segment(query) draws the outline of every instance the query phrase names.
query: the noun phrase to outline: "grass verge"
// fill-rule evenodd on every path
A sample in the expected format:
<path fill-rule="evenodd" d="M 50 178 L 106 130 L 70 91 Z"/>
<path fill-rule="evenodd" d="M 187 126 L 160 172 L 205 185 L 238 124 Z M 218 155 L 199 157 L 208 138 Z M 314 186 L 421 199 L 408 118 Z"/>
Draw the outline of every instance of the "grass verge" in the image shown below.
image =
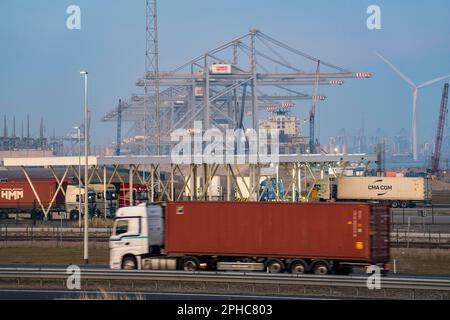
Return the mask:
<path fill-rule="evenodd" d="M 70 265 L 72 264 L 79 265 L 84 263 L 83 249 L 83 245 L 59 247 L 49 247 L 44 245 L 42 246 L 34 246 L 30 247 L 18 246 L 6 247 L 0 248 L 0 264 L 35 264 L 54 265 L 58 264 L 65 265 Z M 107 247 L 101 247 L 93 245 L 89 247 L 89 263 L 105 265 L 109 264 L 109 252 Z"/>
<path fill-rule="evenodd" d="M 444 249 L 432 249 L 400 248 L 391 249 L 391 269 L 393 272 L 393 264 L 395 259 L 397 274 L 409 274 L 432 275 L 445 275 L 450 276 L 450 250 Z"/>

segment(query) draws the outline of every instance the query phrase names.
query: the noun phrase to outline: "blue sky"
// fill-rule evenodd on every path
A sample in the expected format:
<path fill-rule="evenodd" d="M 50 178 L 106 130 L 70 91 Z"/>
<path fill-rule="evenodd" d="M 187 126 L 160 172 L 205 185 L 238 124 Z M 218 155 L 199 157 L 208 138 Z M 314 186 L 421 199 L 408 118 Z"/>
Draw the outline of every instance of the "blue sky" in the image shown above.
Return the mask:
<path fill-rule="evenodd" d="M 350 134 L 355 134 L 361 125 L 361 116 L 365 113 L 368 134 L 373 134 L 379 127 L 391 136 L 404 127 L 409 131 L 411 120 L 411 89 L 373 54 L 377 50 L 388 58 L 417 84 L 450 73 L 450 2 L 446 0 L 421 1 L 353 0 L 336 1 L 332 0 L 282 0 L 159 0 L 160 70 L 172 69 L 207 50 L 235 37 L 244 34 L 253 26 L 267 34 L 314 56 L 352 70 L 361 70 L 373 72 L 375 77 L 369 80 L 350 80 L 341 88 L 323 88 L 322 93 L 329 97 L 328 101 L 320 106 L 320 136 L 323 142 L 343 128 Z M 55 127 L 57 135 L 65 134 L 81 121 L 83 104 L 83 81 L 78 72 L 86 68 L 90 73 L 90 102 L 93 112 L 93 137 L 96 144 L 107 144 L 115 135 L 115 125 L 100 123 L 99 119 L 114 106 L 119 98 L 127 99 L 133 93 L 142 92 L 134 86 L 135 80 L 142 75 L 144 66 L 144 0 L 57 0 L 39 0 L 33 1 L 1 0 L 0 5 L 0 63 L 2 67 L 0 74 L 0 116 L 6 115 L 11 122 L 14 114 L 20 131 L 20 122 L 29 113 L 32 120 L 32 134 L 37 135 L 40 118 L 44 116 L 48 136 Z M 435 131 L 443 82 L 420 91 L 418 110 L 418 141 L 433 139 Z M 366 28 L 366 8 L 372 4 L 380 5 L 382 12 L 382 30 L 371 31 Z M 66 27 L 66 8 L 72 4 L 80 5 L 82 15 L 82 30 L 69 31 Z M 307 116 L 309 103 L 299 102 L 294 113 L 303 118 Z"/>

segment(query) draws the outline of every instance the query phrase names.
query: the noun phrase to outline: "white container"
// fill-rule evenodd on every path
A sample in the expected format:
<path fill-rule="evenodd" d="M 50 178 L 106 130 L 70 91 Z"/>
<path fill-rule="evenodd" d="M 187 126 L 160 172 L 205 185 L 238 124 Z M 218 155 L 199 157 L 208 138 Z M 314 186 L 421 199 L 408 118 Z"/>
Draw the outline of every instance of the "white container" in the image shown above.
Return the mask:
<path fill-rule="evenodd" d="M 422 201 L 426 200 L 426 187 L 424 178 L 413 178 L 375 177 L 339 177 L 337 181 L 337 198 L 343 200 L 347 199 L 350 200 L 401 200 Z"/>

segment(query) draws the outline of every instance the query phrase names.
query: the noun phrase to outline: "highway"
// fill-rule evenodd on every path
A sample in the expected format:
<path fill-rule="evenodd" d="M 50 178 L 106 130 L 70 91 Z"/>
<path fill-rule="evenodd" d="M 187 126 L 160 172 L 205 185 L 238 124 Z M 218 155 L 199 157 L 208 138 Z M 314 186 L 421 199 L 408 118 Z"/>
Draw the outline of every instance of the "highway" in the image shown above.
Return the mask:
<path fill-rule="evenodd" d="M 105 300 L 116 299 L 139 300 L 326 300 L 336 300 L 336 298 L 285 296 L 270 296 L 238 294 L 212 294 L 190 293 L 166 293 L 162 292 L 158 293 L 138 292 L 110 291 L 106 294 L 100 291 L 81 291 L 42 289 L 0 289 L 0 300 L 77 300 L 82 299 Z"/>
<path fill-rule="evenodd" d="M 197 271 L 193 272 L 144 270 L 114 270 L 99 268 L 82 268 L 80 275 L 80 283 L 83 290 L 98 290 L 103 287 L 116 292 L 144 292 L 149 295 L 144 298 L 166 299 L 170 296 L 174 299 L 181 298 L 180 294 L 187 294 L 203 299 L 207 296 L 222 299 L 226 296 L 232 298 L 238 293 L 240 298 L 247 299 L 251 296 L 276 297 L 296 296 L 300 298 L 316 296 L 322 297 L 355 298 L 373 298 L 374 293 L 382 295 L 377 298 L 398 296 L 413 299 L 420 297 L 443 299 L 449 298 L 450 290 L 450 278 L 401 276 L 380 277 L 380 290 L 367 290 L 368 274 L 356 274 L 348 276 L 338 276 L 332 275 L 326 276 L 283 274 L 272 274 L 253 272 L 217 272 Z M 34 267 L 18 268 L 0 268 L 0 283 L 2 284 L 4 297 L 19 295 L 26 297 L 48 294 L 48 297 L 61 298 L 66 290 L 68 275 L 65 268 L 44 268 Z M 170 292 L 169 296 L 161 295 L 161 292 Z M 74 298 L 72 291 L 67 298 Z M 54 288 L 53 292 L 48 292 L 47 288 Z"/>
<path fill-rule="evenodd" d="M 60 270 L 64 269 L 68 267 L 68 265 L 58 264 L 47 265 L 45 264 L 35 264 L 31 265 L 27 264 L 0 264 L 0 275 L 3 270 L 28 270 L 32 271 L 41 270 Z M 423 279 L 446 280 L 450 280 L 450 274 L 448 277 L 442 276 L 430 275 L 408 274 L 395 274 L 391 272 L 385 278 L 410 278 Z M 111 270 L 108 265 L 92 264 L 87 265 L 81 265 L 79 266 L 82 272 L 85 270 L 88 271 L 92 270 L 97 271 L 110 272 L 108 271 L 116 272 L 121 270 Z M 230 271 L 219 272 L 222 274 L 244 274 L 251 275 L 251 274 L 258 275 L 265 274 L 267 273 L 255 272 L 248 272 L 246 273 Z M 348 276 L 344 276 L 344 278 L 351 276 L 356 277 L 366 277 L 367 274 L 360 272 L 353 272 Z M 196 274 L 215 274 L 218 272 L 204 271 L 197 271 Z M 160 271 L 151 271 L 139 270 L 136 272 L 151 273 Z M 169 271 L 173 273 L 187 274 L 183 271 Z M 128 271 L 122 270 L 125 272 L 133 272 L 132 270 Z"/>

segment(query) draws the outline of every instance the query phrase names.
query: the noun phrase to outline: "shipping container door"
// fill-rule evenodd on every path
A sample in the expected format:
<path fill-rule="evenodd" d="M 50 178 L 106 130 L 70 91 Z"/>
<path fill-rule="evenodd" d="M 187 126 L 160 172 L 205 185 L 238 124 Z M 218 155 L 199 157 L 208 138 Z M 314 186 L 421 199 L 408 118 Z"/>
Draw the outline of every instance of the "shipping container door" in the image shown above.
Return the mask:
<path fill-rule="evenodd" d="M 371 205 L 370 223 L 371 227 L 370 233 L 371 253 L 371 263 L 385 263 L 389 261 L 390 255 L 390 218 L 389 207 L 384 205 Z"/>

